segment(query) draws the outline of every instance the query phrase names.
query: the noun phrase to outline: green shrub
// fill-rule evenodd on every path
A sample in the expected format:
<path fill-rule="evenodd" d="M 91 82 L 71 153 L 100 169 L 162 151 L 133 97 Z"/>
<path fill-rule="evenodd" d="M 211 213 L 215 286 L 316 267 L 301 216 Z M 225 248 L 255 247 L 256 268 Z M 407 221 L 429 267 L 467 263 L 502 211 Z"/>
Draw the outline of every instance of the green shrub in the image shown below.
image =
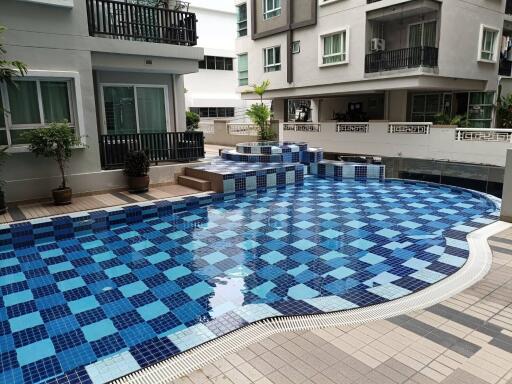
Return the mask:
<path fill-rule="evenodd" d="M 197 113 L 189 111 L 186 111 L 186 130 L 189 131 L 194 131 L 199 128 L 200 117 Z"/>
<path fill-rule="evenodd" d="M 145 151 L 133 151 L 129 152 L 125 161 L 124 174 L 130 177 L 138 177 L 145 176 L 149 173 L 150 163 L 148 157 Z"/>
<path fill-rule="evenodd" d="M 60 189 L 66 188 L 65 168 L 72 155 L 72 151 L 73 147 L 80 145 L 81 142 L 67 122 L 55 123 L 49 124 L 49 127 L 35 129 L 27 132 L 23 136 L 25 140 L 29 143 L 29 150 L 34 153 L 37 157 L 42 157 L 54 159 L 58 164 L 59 169 L 61 176 L 61 182 Z"/>

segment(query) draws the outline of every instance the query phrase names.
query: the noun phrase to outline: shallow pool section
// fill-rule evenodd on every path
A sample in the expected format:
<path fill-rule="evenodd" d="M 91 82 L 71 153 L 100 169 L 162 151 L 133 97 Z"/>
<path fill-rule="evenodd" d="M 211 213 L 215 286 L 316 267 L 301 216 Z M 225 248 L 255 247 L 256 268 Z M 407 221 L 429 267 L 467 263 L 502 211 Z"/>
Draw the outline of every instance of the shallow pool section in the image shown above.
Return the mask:
<path fill-rule="evenodd" d="M 274 316 L 322 313 L 372 305 L 399 298 L 430 286 L 461 268 L 469 255 L 466 234 L 496 220 L 497 208 L 486 196 L 465 190 L 403 181 L 372 182 L 338 181 L 309 177 L 303 185 L 238 197 L 221 195 L 104 211 L 7 227 L 0 231 L 0 383 L 103 383 L 158 362 L 255 321 Z"/>

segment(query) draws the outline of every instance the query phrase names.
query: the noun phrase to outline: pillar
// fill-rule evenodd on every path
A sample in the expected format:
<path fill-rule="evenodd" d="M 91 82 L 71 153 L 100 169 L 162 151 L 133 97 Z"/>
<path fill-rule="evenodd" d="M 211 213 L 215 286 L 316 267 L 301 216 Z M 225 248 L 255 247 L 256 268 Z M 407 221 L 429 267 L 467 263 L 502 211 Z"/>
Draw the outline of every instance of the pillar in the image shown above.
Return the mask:
<path fill-rule="evenodd" d="M 509 222 L 512 222 L 512 149 L 508 149 L 507 152 L 505 172 L 503 190 L 502 198 L 501 215 L 501 220 Z"/>

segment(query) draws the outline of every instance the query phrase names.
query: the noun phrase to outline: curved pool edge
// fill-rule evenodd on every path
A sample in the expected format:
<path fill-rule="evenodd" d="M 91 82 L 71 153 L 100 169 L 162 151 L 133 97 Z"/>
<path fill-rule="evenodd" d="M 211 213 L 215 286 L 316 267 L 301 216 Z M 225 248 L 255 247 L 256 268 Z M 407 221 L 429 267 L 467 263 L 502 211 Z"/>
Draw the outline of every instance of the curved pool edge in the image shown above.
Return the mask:
<path fill-rule="evenodd" d="M 469 246 L 469 256 L 464 266 L 455 273 L 432 285 L 415 293 L 377 305 L 321 314 L 294 316 L 283 316 L 268 318 L 252 323 L 165 360 L 112 381 L 113 384 L 146 384 L 169 383 L 219 359 L 278 333 L 296 331 L 304 331 L 335 326 L 356 325 L 378 320 L 385 319 L 428 307 L 443 301 L 465 290 L 486 276 L 492 264 L 492 252 L 488 242 L 489 238 L 503 231 L 512 227 L 512 223 L 497 221 L 468 234 L 466 238 Z"/>

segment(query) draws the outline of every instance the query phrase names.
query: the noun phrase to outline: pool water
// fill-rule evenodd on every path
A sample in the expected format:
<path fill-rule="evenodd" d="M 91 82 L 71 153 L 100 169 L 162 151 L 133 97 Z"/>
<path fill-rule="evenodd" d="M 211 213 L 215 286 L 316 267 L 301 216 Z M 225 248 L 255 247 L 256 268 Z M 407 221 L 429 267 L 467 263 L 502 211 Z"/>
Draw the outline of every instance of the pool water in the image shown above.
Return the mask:
<path fill-rule="evenodd" d="M 377 304 L 405 296 L 434 284 L 462 267 L 468 255 L 466 234 L 496 220 L 496 205 L 485 196 L 465 190 L 404 181 L 370 182 L 342 182 L 307 177 L 304 185 L 231 199 L 164 217 L 158 217 L 128 225 L 120 225 L 92 234 L 30 246 L 4 250 L 0 255 L 0 383 L 103 383 L 155 363 L 255 321 L 272 316 L 321 313 Z"/>

